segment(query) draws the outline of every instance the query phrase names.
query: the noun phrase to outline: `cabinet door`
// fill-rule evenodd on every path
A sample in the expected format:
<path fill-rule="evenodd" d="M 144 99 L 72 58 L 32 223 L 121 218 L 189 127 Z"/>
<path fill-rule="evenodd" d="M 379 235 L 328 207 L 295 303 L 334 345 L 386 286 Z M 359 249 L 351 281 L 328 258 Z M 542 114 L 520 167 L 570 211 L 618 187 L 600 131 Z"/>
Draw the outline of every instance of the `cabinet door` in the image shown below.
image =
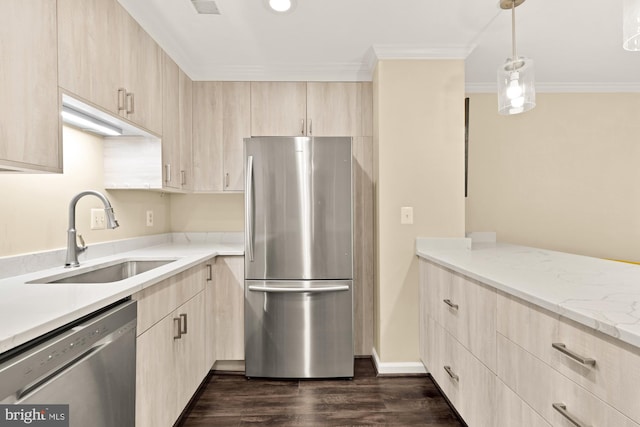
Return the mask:
<path fill-rule="evenodd" d="M 177 375 L 176 389 L 177 407 L 181 410 L 185 407 L 198 388 L 209 369 L 205 362 L 205 292 L 201 292 L 175 311 L 174 318 L 180 318 L 183 333 L 179 339 L 175 341 L 176 361 L 175 371 Z"/>
<path fill-rule="evenodd" d="M 125 10 L 118 5 L 122 24 L 121 29 L 123 33 L 121 50 L 124 54 L 123 63 L 123 82 L 127 91 L 126 108 L 126 118 L 142 127 L 158 134 L 162 134 L 162 118 L 163 84 L 162 73 L 163 69 L 162 50 L 155 42 Z"/>
<path fill-rule="evenodd" d="M 222 143 L 223 137 L 222 88 L 222 84 L 218 82 L 194 82 L 193 87 L 193 179 L 194 183 L 193 188 L 194 192 L 204 192 L 221 191 L 223 187 L 222 172 L 223 168 Z"/>
<path fill-rule="evenodd" d="M 0 4 L 0 58 L 2 62 L 0 77 L 0 169 L 19 170 L 36 170 L 60 172 L 62 167 L 58 106 L 56 28 L 56 3 L 45 0 L 3 0 Z"/>
<path fill-rule="evenodd" d="M 244 180 L 243 175 L 243 139 L 251 136 L 251 82 L 223 82 L 223 154 L 224 176 L 224 191 L 243 191 Z"/>
<path fill-rule="evenodd" d="M 312 136 L 354 136 L 361 135 L 362 131 L 361 84 L 356 82 L 348 83 L 322 82 L 307 82 L 307 135 Z"/>
<path fill-rule="evenodd" d="M 251 136 L 297 136 L 306 134 L 306 83 L 302 82 L 251 82 Z"/>
<path fill-rule="evenodd" d="M 209 299 L 212 309 L 207 311 L 214 317 L 212 323 L 214 327 L 213 334 L 215 342 L 215 360 L 244 360 L 244 258 L 240 256 L 231 256 L 229 257 L 217 257 L 214 266 L 214 279 L 209 285 L 212 292 L 209 293 Z"/>
<path fill-rule="evenodd" d="M 162 109 L 163 113 L 162 128 L 162 154 L 163 176 L 163 187 L 176 188 L 181 188 L 180 138 L 179 109 L 179 91 L 180 87 L 179 76 L 179 68 L 175 63 L 167 54 L 163 53 L 163 62 L 164 66 L 163 81 L 163 96 Z"/>
<path fill-rule="evenodd" d="M 174 351 L 174 336 L 177 332 L 176 328 L 177 324 L 173 315 L 168 315 L 137 338 L 136 375 L 136 427 L 172 426 L 181 410 L 176 399 L 176 383 L 178 379 L 175 367 L 176 363 Z"/>
<path fill-rule="evenodd" d="M 115 0 L 58 0 L 58 53 L 59 85 L 66 90 L 114 114 L 118 114 L 118 89 L 122 87 L 121 44 L 121 32 L 118 27 L 122 24 L 122 10 Z M 40 27 L 35 25 L 31 27 L 23 26 L 30 31 Z M 27 52 L 43 52 L 42 47 Z"/>
<path fill-rule="evenodd" d="M 192 80 L 181 70 L 179 70 L 179 109 L 180 161 L 180 170 L 181 188 L 184 190 L 192 190 L 193 188 L 192 130 L 192 97 Z"/>

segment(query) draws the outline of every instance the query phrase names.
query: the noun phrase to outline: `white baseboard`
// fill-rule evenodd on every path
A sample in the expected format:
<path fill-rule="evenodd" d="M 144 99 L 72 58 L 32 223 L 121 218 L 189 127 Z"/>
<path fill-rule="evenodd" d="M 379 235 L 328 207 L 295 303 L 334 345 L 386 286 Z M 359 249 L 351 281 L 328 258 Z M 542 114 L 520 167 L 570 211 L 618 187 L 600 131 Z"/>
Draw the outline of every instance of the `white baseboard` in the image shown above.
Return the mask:
<path fill-rule="evenodd" d="M 372 348 L 372 357 L 378 374 L 383 375 L 413 374 L 426 374 L 427 370 L 421 362 L 381 362 L 375 348 Z"/>

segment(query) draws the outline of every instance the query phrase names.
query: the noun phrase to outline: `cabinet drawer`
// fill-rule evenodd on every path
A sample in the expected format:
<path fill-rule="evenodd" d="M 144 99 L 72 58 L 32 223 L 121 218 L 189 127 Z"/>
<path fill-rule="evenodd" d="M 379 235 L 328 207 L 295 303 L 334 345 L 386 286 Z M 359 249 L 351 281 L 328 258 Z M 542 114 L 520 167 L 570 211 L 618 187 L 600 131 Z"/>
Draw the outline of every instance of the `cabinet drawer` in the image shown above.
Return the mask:
<path fill-rule="evenodd" d="M 526 403 L 499 379 L 496 382 L 496 427 L 512 427 L 516 426 L 537 427 L 551 427 L 551 425 L 547 422 Z"/>
<path fill-rule="evenodd" d="M 498 331 L 555 369 L 631 418 L 640 424 L 640 386 L 640 350 L 585 326 L 510 296 L 498 294 Z M 581 363 L 578 358 L 595 360 L 595 364 Z M 552 343 L 564 345 L 564 349 L 560 346 L 552 347 Z"/>
<path fill-rule="evenodd" d="M 574 425 L 569 422 L 567 416 L 571 417 L 585 425 L 596 426 L 637 427 L 638 425 L 615 409 L 607 404 L 536 357 L 500 334 L 497 334 L 497 357 L 498 377 L 538 413 L 553 425 L 565 426 Z M 568 415 L 564 416 L 552 405 L 561 403 L 566 409 Z"/>
<path fill-rule="evenodd" d="M 433 346 L 430 351 L 434 353 L 430 354 L 431 361 L 430 372 L 445 394 L 468 425 L 477 427 L 495 427 L 495 389 L 496 375 L 466 349 L 436 322 L 430 321 L 429 328 L 434 337 L 429 337 L 429 345 Z"/>
<path fill-rule="evenodd" d="M 137 335 L 140 335 L 154 324 L 198 293 L 204 289 L 205 280 L 204 275 L 205 269 L 205 265 L 198 265 L 147 288 L 133 295 L 132 298 L 138 302 Z"/>
<path fill-rule="evenodd" d="M 476 281 L 433 264 L 427 263 L 425 268 L 426 288 L 425 292 L 427 300 L 426 308 L 435 320 L 443 326 L 457 340 L 493 371 L 495 370 L 496 294 L 494 290 Z"/>

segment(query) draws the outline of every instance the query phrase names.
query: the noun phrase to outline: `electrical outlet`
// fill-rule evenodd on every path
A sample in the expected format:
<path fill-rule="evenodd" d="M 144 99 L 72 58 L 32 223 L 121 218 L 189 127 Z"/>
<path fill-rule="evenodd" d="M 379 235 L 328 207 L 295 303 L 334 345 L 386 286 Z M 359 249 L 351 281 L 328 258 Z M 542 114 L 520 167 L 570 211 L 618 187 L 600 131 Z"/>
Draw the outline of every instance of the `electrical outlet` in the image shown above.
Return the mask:
<path fill-rule="evenodd" d="M 97 208 L 93 208 L 91 211 L 91 217 L 90 228 L 93 230 L 100 230 L 106 228 L 106 215 L 104 209 Z"/>
<path fill-rule="evenodd" d="M 146 226 L 151 227 L 154 225 L 154 218 L 153 211 L 151 210 L 147 210 L 146 213 Z"/>
<path fill-rule="evenodd" d="M 413 224 L 413 208 L 411 207 L 401 207 L 401 224 L 408 225 Z"/>

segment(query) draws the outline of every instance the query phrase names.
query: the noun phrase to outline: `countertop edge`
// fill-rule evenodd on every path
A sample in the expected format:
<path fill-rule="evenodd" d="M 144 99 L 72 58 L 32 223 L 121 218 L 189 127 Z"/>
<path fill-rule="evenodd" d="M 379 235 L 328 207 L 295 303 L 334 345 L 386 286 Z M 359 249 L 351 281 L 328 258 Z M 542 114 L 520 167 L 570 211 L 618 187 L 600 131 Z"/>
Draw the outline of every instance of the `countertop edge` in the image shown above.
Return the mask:
<path fill-rule="evenodd" d="M 566 304 L 567 299 L 553 301 L 535 293 L 536 289 L 519 289 L 492 276 L 469 266 L 468 258 L 473 256 L 474 248 L 470 244 L 468 248 L 459 244 L 453 247 L 449 244 L 444 246 L 418 244 L 419 238 L 416 244 L 416 255 L 421 258 L 434 263 L 505 293 L 530 303 L 578 323 L 640 349 L 640 334 L 630 331 L 625 326 L 638 325 L 633 323 L 615 323 L 603 318 L 597 318 L 584 312 L 577 311 Z M 530 250 L 543 252 L 552 256 L 566 256 L 575 257 L 583 262 L 588 261 L 588 257 L 547 250 L 507 244 L 493 243 L 494 248 L 507 248 L 515 250 Z M 609 262 L 615 263 L 615 261 L 608 261 L 595 258 L 591 258 L 594 263 Z M 461 258 L 462 254 L 467 262 L 456 262 L 455 258 Z M 491 243 L 486 243 L 485 248 L 493 246 Z M 576 294 L 575 300 L 580 300 L 581 296 Z M 640 280 L 640 268 L 636 272 Z M 478 259 L 475 264 L 479 264 L 483 261 Z M 627 269 L 621 265 L 620 270 Z M 434 239 L 425 239 L 432 242 Z M 637 292 L 640 293 L 640 287 Z"/>
<path fill-rule="evenodd" d="M 108 305 L 128 297 L 207 260 L 220 256 L 244 256 L 243 244 L 214 243 L 204 244 L 164 243 L 114 255 L 110 255 L 83 263 L 88 266 L 108 262 L 114 260 L 138 257 L 169 256 L 179 257 L 177 261 L 122 281 L 116 285 L 112 284 L 102 285 L 35 285 L 25 283 L 39 277 L 45 277 L 61 271 L 61 268 L 54 268 L 0 280 L 0 299 L 8 307 L 29 302 L 37 293 L 37 286 L 47 287 L 58 286 L 61 293 L 66 292 L 73 295 L 73 286 L 81 295 L 90 293 L 89 289 L 95 290 L 95 298 L 87 294 L 76 298 L 81 301 L 68 302 L 70 309 L 55 311 L 48 316 L 42 312 L 46 302 L 40 302 L 40 306 L 30 313 L 28 307 L 13 307 L 12 313 L 6 313 L 7 310 L 0 310 L 0 324 L 11 324 L 13 328 L 6 333 L 0 333 L 0 354 L 5 352 L 92 313 Z M 14 292 L 24 289 L 25 295 L 16 296 Z M 32 320 L 28 317 L 36 317 L 41 320 Z M 74 299 L 67 296 L 68 300 Z M 50 293 L 56 293 L 53 289 Z"/>

